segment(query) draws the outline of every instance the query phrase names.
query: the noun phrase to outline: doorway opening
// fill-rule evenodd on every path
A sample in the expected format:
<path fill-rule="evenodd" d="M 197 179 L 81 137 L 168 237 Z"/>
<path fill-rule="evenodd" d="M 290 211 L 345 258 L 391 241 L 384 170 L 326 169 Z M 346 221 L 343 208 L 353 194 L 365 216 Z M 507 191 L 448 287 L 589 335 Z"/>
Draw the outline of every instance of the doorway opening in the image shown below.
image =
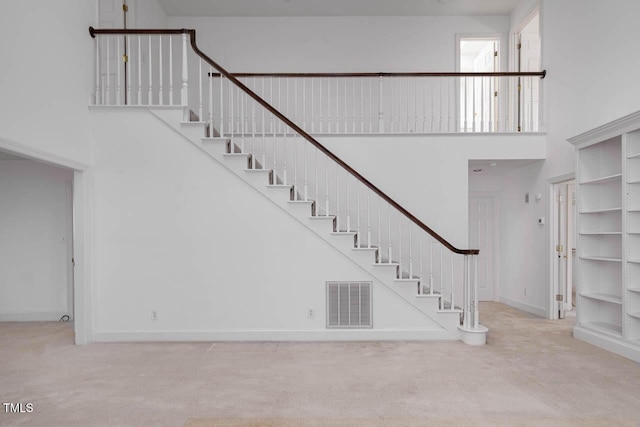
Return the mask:
<path fill-rule="evenodd" d="M 534 72 L 541 71 L 541 37 L 539 11 L 534 10 L 518 31 L 514 33 L 513 45 L 515 49 L 513 56 L 515 60 L 514 69 L 518 72 Z M 517 128 L 519 132 L 531 132 L 540 129 L 540 98 L 539 91 L 540 79 L 534 79 L 518 77 L 517 86 L 514 91 L 516 95 L 514 112 L 518 116 Z"/>
<path fill-rule="evenodd" d="M 0 213 L 0 285 L 0 321 L 74 321 L 74 271 L 73 192 L 74 170 L 36 161 L 7 151 L 0 150 L 0 197 L 3 207 Z"/>
<path fill-rule="evenodd" d="M 459 104 L 460 118 L 459 126 L 461 132 L 496 131 L 498 123 L 497 116 L 499 107 L 498 102 L 499 81 L 496 77 L 487 76 L 483 77 L 464 77 L 460 79 L 459 95 L 458 100 Z M 490 73 L 500 71 L 500 36 L 457 36 L 457 67 L 459 72 Z"/>
<path fill-rule="evenodd" d="M 575 272 L 577 232 L 576 221 L 576 188 L 574 178 L 551 183 L 551 226 L 550 230 L 551 238 L 551 284 L 550 319 L 563 319 L 568 316 L 575 316 L 577 303 L 576 294 L 576 281 Z"/>

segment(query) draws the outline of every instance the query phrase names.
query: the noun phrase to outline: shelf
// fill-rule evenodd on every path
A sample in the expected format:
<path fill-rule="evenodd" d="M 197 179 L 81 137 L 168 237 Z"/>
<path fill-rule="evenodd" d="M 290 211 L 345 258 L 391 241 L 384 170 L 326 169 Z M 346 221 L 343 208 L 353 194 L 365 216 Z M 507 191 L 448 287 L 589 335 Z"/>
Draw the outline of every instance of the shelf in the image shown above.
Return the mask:
<path fill-rule="evenodd" d="M 631 159 L 640 158 L 640 153 L 635 153 L 637 154 L 632 154 L 627 157 L 629 159 Z"/>
<path fill-rule="evenodd" d="M 622 262 L 622 258 L 604 257 L 597 257 L 585 256 L 581 256 L 580 259 L 590 260 L 599 261 L 618 262 Z"/>
<path fill-rule="evenodd" d="M 592 210 L 585 211 L 581 211 L 578 213 L 583 214 L 591 214 L 604 213 L 609 212 L 622 211 L 622 207 L 616 207 L 612 208 L 608 208 Z"/>
<path fill-rule="evenodd" d="M 628 291 L 633 292 L 640 293 L 640 288 L 628 288 Z"/>
<path fill-rule="evenodd" d="M 639 263 L 640 265 L 640 259 L 628 259 L 628 262 L 633 263 Z"/>
<path fill-rule="evenodd" d="M 615 295 L 600 293 L 581 293 L 580 295 L 584 297 L 596 300 L 608 302 L 616 304 L 622 304 L 622 298 Z"/>
<path fill-rule="evenodd" d="M 592 184 L 601 184 L 611 182 L 618 180 L 621 180 L 623 174 L 619 173 L 617 174 L 611 175 L 594 179 L 584 181 L 580 182 L 581 185 Z"/>
<path fill-rule="evenodd" d="M 621 235 L 622 233 L 623 232 L 618 232 L 613 231 L 609 232 L 581 232 L 578 234 L 583 235 Z"/>
<path fill-rule="evenodd" d="M 640 212 L 640 209 L 634 208 L 630 208 L 632 209 L 627 209 L 627 212 L 633 213 L 636 212 Z"/>
<path fill-rule="evenodd" d="M 594 322 L 590 323 L 582 323 L 581 326 L 591 329 L 595 331 L 602 332 L 618 337 L 622 337 L 622 328 L 619 326 L 607 323 L 601 322 Z"/>
<path fill-rule="evenodd" d="M 640 312 L 629 312 L 628 315 L 632 317 L 640 319 Z"/>
<path fill-rule="evenodd" d="M 629 184 L 636 184 L 640 183 L 640 179 L 636 180 L 632 180 L 627 182 Z"/>

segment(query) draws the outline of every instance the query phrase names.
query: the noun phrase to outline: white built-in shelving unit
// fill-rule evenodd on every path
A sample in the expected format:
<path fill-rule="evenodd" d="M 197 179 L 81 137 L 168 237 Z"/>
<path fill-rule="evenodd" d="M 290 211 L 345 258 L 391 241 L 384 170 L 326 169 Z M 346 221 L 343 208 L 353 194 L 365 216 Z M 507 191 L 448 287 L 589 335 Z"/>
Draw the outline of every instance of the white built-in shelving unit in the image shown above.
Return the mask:
<path fill-rule="evenodd" d="M 577 323 L 573 336 L 640 362 L 640 111 L 568 140 L 576 146 L 577 157 L 578 205 L 578 280 Z"/>

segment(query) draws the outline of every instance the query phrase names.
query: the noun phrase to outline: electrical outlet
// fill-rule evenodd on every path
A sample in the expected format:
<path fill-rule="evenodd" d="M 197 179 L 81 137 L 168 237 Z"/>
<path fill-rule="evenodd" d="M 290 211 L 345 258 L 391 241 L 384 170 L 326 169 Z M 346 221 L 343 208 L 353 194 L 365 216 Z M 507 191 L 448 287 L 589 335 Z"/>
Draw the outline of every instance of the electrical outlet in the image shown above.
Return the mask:
<path fill-rule="evenodd" d="M 307 313 L 307 317 L 310 318 L 314 318 L 315 316 L 315 314 L 314 309 L 310 308 L 311 309 L 308 309 Z"/>
<path fill-rule="evenodd" d="M 152 311 L 151 314 L 151 320 L 155 321 L 158 320 L 158 316 L 156 311 Z"/>

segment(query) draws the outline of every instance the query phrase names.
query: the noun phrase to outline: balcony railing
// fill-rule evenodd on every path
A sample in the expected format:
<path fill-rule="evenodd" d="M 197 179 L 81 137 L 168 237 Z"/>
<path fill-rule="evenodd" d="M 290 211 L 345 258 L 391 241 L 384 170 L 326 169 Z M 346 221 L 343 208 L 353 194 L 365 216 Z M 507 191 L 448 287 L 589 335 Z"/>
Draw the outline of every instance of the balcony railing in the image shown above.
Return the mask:
<path fill-rule="evenodd" d="M 315 134 L 402 134 L 540 132 L 544 130 L 541 106 L 542 82 L 546 71 L 519 73 L 436 73 L 418 72 L 396 73 L 231 73 L 241 82 L 308 132 Z M 263 117 L 247 99 L 248 95 L 188 48 L 183 33 L 104 35 L 97 41 L 95 103 L 99 105 L 186 105 L 203 121 L 208 121 L 213 135 L 234 135 L 242 133 L 284 133 L 284 124 L 273 117 Z"/>

